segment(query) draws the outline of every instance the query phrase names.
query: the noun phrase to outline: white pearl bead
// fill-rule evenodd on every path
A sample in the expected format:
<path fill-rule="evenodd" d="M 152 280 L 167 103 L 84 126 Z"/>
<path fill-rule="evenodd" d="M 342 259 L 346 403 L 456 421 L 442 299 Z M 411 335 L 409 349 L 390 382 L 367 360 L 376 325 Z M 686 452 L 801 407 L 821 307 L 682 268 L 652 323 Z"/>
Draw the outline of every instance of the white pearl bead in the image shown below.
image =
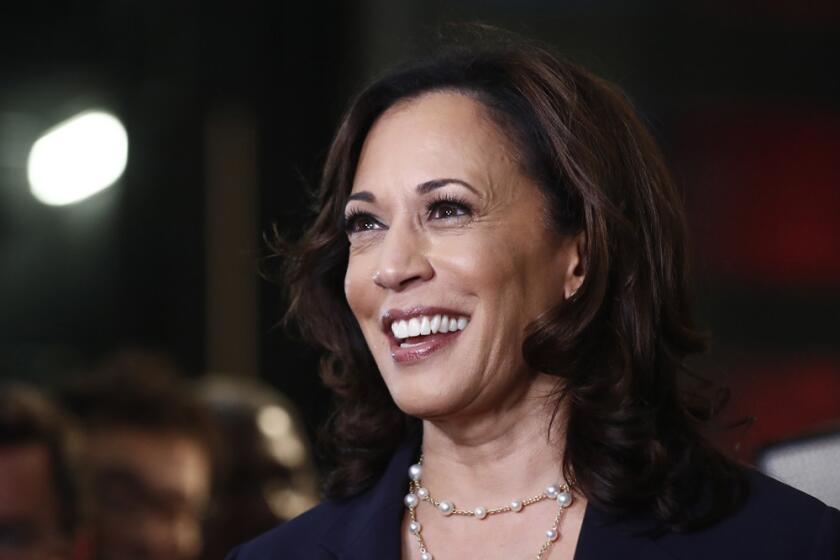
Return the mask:
<path fill-rule="evenodd" d="M 546 531 L 546 536 L 551 542 L 556 541 L 559 535 L 557 530 L 553 529 L 550 529 Z"/>
<path fill-rule="evenodd" d="M 556 499 L 561 508 L 566 508 L 570 506 L 573 501 L 573 497 L 571 493 L 567 491 L 563 491 L 557 495 Z"/>
<path fill-rule="evenodd" d="M 438 509 L 443 515 L 448 516 L 452 514 L 455 508 L 453 503 L 448 501 L 441 501 L 438 505 Z"/>
<path fill-rule="evenodd" d="M 416 493 L 419 498 L 423 499 L 428 498 L 430 494 L 428 490 L 429 489 L 423 488 L 425 487 L 421 487 L 417 489 Z"/>
<path fill-rule="evenodd" d="M 419 501 L 418 497 L 414 493 L 410 493 L 405 496 L 404 501 L 405 504 L 408 508 L 413 509 L 418 505 Z"/>
<path fill-rule="evenodd" d="M 486 508 L 480 506 L 475 508 L 473 512 L 475 517 L 479 519 L 483 519 L 487 516 L 487 512 Z"/>
<path fill-rule="evenodd" d="M 550 485 L 545 488 L 545 494 L 548 498 L 553 499 L 555 499 L 560 491 L 559 487 L 555 485 Z"/>
<path fill-rule="evenodd" d="M 409 467 L 408 473 L 411 480 L 415 481 L 419 481 L 422 477 L 422 466 L 419 464 L 414 464 Z"/>
<path fill-rule="evenodd" d="M 515 512 L 519 512 L 523 509 L 523 505 L 522 501 L 518 500 L 515 500 L 511 501 L 510 506 L 511 510 Z"/>
<path fill-rule="evenodd" d="M 409 529 L 410 533 L 415 534 L 419 534 L 422 530 L 422 526 L 419 521 L 418 523 L 417 521 L 413 521 L 409 523 Z"/>
<path fill-rule="evenodd" d="M 422 554 L 421 552 L 420 559 L 423 560 L 433 560 L 433 556 L 430 554 L 432 553 L 424 552 Z"/>

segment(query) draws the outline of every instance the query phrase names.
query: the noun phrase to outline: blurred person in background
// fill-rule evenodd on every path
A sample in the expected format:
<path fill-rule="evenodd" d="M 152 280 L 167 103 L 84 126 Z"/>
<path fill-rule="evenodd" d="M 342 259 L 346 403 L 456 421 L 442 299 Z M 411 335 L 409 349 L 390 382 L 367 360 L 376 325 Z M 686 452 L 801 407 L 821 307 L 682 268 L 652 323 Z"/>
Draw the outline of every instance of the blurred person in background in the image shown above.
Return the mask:
<path fill-rule="evenodd" d="M 221 560 L 232 547 L 294 517 L 315 505 L 319 498 L 315 470 L 309 444 L 297 409 L 291 401 L 265 384 L 253 379 L 216 374 L 203 377 L 198 383 L 198 395 L 207 403 L 219 426 L 224 449 L 223 470 L 216 485 L 214 505 L 206 523 L 204 560 Z"/>
<path fill-rule="evenodd" d="M 85 435 L 84 456 L 84 475 L 95 560 L 191 560 L 198 557 L 202 548 L 202 525 L 209 504 L 215 452 L 214 427 L 211 416 L 201 402 L 190 394 L 176 369 L 163 357 L 136 352 L 125 352 L 110 359 L 92 376 L 77 381 L 64 389 L 63 398 L 69 408 L 79 419 Z"/>
<path fill-rule="evenodd" d="M 65 417 L 48 399 L 33 389 L 18 387 L 2 387 L 0 391 L 0 560 L 82 560 L 86 558 L 79 528 L 79 513 L 73 455 L 73 434 Z"/>

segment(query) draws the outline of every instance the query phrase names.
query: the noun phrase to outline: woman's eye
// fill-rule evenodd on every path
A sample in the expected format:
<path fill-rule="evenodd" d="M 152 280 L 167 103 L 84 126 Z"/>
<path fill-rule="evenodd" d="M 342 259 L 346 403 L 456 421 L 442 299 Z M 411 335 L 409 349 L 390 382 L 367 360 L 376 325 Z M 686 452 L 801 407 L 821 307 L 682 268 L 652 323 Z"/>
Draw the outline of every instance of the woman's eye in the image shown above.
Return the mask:
<path fill-rule="evenodd" d="M 377 229 L 382 225 L 371 214 L 363 213 L 356 214 L 345 217 L 345 230 L 347 234 L 357 233 Z"/>
<path fill-rule="evenodd" d="M 429 219 L 446 219 L 467 216 L 471 214 L 470 208 L 461 203 L 450 201 L 434 202 L 429 209 Z"/>

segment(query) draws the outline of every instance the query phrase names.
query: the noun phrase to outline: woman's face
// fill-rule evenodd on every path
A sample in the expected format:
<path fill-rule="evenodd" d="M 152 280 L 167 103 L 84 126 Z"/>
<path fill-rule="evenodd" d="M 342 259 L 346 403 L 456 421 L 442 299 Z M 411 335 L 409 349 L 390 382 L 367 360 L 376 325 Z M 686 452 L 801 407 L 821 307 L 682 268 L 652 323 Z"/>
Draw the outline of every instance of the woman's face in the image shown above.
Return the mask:
<path fill-rule="evenodd" d="M 578 287 L 582 278 L 574 274 L 578 264 L 578 240 L 562 237 L 550 232 L 543 198 L 535 184 L 521 170 L 510 138 L 488 119 L 481 104 L 466 95 L 450 92 L 435 92 L 395 105 L 380 117 L 365 139 L 346 212 L 350 251 L 344 292 L 391 394 L 400 409 L 411 415 L 429 419 L 477 413 L 517 402 L 526 392 L 536 375 L 524 363 L 521 350 L 527 325 Z"/>

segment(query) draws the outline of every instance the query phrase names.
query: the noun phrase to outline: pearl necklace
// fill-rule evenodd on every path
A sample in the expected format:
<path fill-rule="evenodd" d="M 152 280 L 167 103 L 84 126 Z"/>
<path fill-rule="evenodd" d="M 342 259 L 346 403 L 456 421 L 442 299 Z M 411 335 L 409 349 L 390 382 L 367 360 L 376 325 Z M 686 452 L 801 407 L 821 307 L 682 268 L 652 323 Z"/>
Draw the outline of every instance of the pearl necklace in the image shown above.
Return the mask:
<path fill-rule="evenodd" d="M 563 513 L 573 502 L 572 487 L 568 484 L 559 485 L 555 484 L 547 486 L 543 492 L 527 499 L 513 499 L 508 505 L 491 509 L 481 506 L 476 507 L 471 510 L 459 510 L 451 500 L 436 500 L 422 484 L 422 455 L 419 461 L 409 467 L 409 492 L 404 499 L 404 504 L 408 508 L 410 520 L 409 527 L 409 532 L 416 537 L 419 547 L 421 560 L 433 560 L 433 556 L 429 551 L 422 534 L 422 526 L 417 519 L 416 509 L 421 501 L 429 502 L 444 516 L 458 515 L 483 520 L 488 516 L 511 512 L 519 513 L 526 507 L 547 499 L 552 499 L 556 500 L 560 508 L 555 517 L 551 528 L 546 531 L 546 539 L 536 556 L 536 560 L 542 560 L 545 554 L 551 546 L 560 537 L 559 524 Z"/>

